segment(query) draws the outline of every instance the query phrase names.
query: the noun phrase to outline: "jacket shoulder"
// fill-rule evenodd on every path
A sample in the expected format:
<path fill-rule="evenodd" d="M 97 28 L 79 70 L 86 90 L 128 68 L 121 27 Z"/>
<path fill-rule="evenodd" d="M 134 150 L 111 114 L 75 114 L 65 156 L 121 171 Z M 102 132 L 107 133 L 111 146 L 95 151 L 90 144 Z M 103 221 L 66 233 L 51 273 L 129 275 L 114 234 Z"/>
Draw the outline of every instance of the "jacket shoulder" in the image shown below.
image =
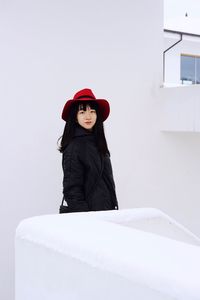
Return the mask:
<path fill-rule="evenodd" d="M 75 157 L 75 156 L 80 158 L 83 157 L 84 154 L 86 149 L 86 144 L 83 139 L 79 138 L 74 138 L 76 139 L 73 139 L 70 143 L 65 149 L 63 153 L 63 156 L 70 156 L 68 155 Z"/>

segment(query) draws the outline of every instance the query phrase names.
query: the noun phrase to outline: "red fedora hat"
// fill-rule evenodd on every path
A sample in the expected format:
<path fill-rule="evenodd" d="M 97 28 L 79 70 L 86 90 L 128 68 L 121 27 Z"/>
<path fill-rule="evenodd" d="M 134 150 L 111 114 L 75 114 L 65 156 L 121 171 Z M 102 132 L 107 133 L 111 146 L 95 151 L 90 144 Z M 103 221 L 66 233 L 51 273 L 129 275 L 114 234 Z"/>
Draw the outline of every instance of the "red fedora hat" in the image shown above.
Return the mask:
<path fill-rule="evenodd" d="M 110 112 L 110 108 L 109 103 L 107 100 L 103 99 L 96 99 L 91 89 L 86 88 L 79 91 L 74 95 L 73 99 L 68 100 L 64 106 L 62 113 L 62 119 L 66 121 L 67 121 L 69 114 L 71 106 L 73 103 L 77 103 L 79 101 L 94 101 L 98 103 L 99 110 L 102 116 L 104 122 L 108 117 Z"/>

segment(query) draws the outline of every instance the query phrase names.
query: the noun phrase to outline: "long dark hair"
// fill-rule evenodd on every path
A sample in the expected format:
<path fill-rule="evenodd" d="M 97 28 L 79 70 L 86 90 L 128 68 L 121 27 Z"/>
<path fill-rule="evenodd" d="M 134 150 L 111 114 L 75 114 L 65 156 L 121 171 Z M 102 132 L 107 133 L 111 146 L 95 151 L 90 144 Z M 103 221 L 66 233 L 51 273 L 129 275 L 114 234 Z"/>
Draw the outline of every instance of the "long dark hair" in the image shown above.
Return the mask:
<path fill-rule="evenodd" d="M 59 138 L 57 144 L 61 139 L 58 149 L 61 153 L 63 153 L 65 149 L 69 144 L 73 138 L 75 133 L 75 129 L 77 126 L 77 114 L 79 107 L 80 103 L 81 104 L 83 105 L 83 109 L 86 110 L 86 106 L 89 105 L 91 109 L 95 109 L 96 110 L 97 118 L 96 122 L 93 128 L 92 129 L 93 134 L 94 134 L 97 146 L 98 149 L 101 154 L 105 156 L 107 153 L 110 157 L 110 153 L 108 149 L 107 142 L 105 137 L 103 121 L 102 122 L 102 117 L 98 108 L 98 104 L 94 101 L 78 101 L 72 105 L 70 111 L 68 119 L 66 122 L 64 129 L 63 135 Z"/>

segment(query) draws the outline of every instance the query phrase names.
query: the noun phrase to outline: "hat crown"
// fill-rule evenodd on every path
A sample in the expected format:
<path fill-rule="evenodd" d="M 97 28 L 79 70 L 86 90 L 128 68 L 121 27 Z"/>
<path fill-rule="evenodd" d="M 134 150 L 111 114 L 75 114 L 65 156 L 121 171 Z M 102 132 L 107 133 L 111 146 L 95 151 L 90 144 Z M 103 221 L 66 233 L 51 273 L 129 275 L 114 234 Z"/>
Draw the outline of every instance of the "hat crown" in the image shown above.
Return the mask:
<path fill-rule="evenodd" d="M 79 91 L 74 95 L 73 100 L 76 100 L 84 98 L 95 99 L 96 99 L 96 98 L 93 93 L 91 89 L 86 88 L 84 89 L 83 89 Z"/>

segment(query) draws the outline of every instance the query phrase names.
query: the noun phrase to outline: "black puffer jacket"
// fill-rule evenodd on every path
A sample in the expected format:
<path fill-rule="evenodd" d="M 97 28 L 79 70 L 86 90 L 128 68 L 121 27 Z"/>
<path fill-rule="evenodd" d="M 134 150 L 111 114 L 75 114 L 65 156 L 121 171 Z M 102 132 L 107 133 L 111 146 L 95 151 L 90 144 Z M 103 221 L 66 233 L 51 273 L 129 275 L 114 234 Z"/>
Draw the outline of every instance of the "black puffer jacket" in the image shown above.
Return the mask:
<path fill-rule="evenodd" d="M 63 192 L 64 198 L 68 205 L 69 211 L 94 211 L 118 209 L 118 205 L 115 191 L 115 187 L 111 164 L 109 155 L 104 156 L 102 160 L 97 148 L 94 135 L 89 131 L 79 126 L 76 129 L 75 136 L 71 142 L 66 148 L 63 154 L 63 158 L 62 163 L 64 175 L 63 182 Z"/>

